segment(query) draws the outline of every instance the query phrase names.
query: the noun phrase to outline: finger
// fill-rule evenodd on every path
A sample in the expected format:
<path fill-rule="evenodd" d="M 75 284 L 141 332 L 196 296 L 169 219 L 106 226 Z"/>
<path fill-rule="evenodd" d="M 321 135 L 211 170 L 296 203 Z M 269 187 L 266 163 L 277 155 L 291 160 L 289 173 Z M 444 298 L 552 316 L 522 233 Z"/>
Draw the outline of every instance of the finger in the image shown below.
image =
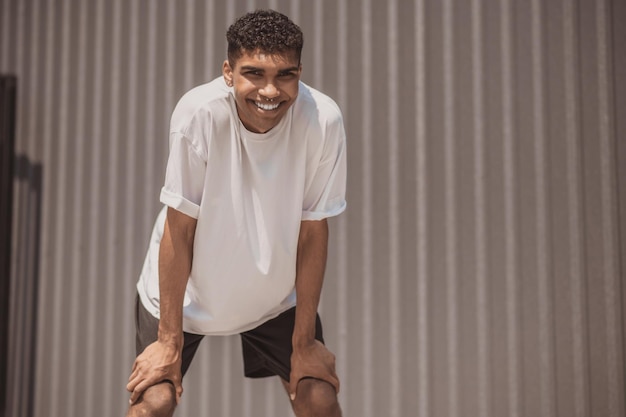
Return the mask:
<path fill-rule="evenodd" d="M 289 394 L 291 401 L 294 401 L 296 398 L 297 385 L 299 381 L 300 380 L 293 375 L 290 376 L 289 387 Z"/>
<path fill-rule="evenodd" d="M 138 400 L 145 390 L 153 384 L 147 381 L 148 380 L 144 380 L 137 384 L 136 386 L 132 392 L 129 401 L 131 405 L 135 403 Z"/>
<path fill-rule="evenodd" d="M 139 397 L 141 393 L 142 392 L 136 391 L 132 391 L 129 400 L 129 404 L 131 405 L 135 404 Z"/>
<path fill-rule="evenodd" d="M 337 393 L 339 393 L 340 389 L 340 381 L 336 373 L 335 367 L 333 365 L 333 367 L 329 372 L 330 377 L 330 381 L 329 382 L 334 386 Z"/>
<path fill-rule="evenodd" d="M 133 367 L 133 369 L 129 377 L 129 382 L 137 377 L 140 371 L 135 367 Z"/>
<path fill-rule="evenodd" d="M 126 389 L 131 392 L 134 391 L 136 387 L 141 380 L 135 377 L 131 380 L 129 380 L 128 385 L 127 383 Z"/>
<path fill-rule="evenodd" d="M 141 382 L 146 378 L 139 373 L 140 372 L 135 372 L 131 377 L 127 385 L 127 390 L 132 392 L 136 389 L 137 385 L 141 383 Z"/>
<path fill-rule="evenodd" d="M 182 396 L 183 390 L 183 389 L 182 385 L 178 385 L 175 387 L 176 395 L 176 404 L 178 405 Z"/>
<path fill-rule="evenodd" d="M 335 375 L 331 375 L 328 382 L 334 387 L 337 393 L 339 393 L 340 389 L 340 383 L 338 377 Z"/>
<path fill-rule="evenodd" d="M 178 377 L 177 377 L 166 380 L 169 382 L 174 386 L 175 392 L 175 399 L 177 405 L 180 401 L 182 395 L 183 389 L 181 381 Z"/>
<path fill-rule="evenodd" d="M 135 388 L 131 393 L 131 395 L 129 401 L 131 405 L 136 403 L 143 393 L 148 386 L 144 386 L 144 385 L 143 381 L 142 383 L 138 384 Z"/>
<path fill-rule="evenodd" d="M 182 395 L 183 391 L 182 382 L 182 375 L 180 372 L 176 372 L 172 377 L 168 379 L 170 383 L 174 386 L 175 390 L 175 396 L 176 404 L 178 404 Z"/>

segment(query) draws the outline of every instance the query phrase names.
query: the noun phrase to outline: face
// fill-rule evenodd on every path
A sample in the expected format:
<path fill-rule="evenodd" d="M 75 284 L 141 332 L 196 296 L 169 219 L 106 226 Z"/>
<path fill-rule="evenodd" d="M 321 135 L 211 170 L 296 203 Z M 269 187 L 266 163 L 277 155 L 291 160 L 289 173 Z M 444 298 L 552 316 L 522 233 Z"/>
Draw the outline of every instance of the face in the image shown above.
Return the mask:
<path fill-rule="evenodd" d="M 226 83 L 233 87 L 239 117 L 245 127 L 250 131 L 258 133 L 265 133 L 278 124 L 297 97 L 300 77 L 302 68 L 295 54 L 264 54 L 258 51 L 246 52 L 235 62 L 233 68 L 226 60 L 223 65 L 223 73 Z"/>

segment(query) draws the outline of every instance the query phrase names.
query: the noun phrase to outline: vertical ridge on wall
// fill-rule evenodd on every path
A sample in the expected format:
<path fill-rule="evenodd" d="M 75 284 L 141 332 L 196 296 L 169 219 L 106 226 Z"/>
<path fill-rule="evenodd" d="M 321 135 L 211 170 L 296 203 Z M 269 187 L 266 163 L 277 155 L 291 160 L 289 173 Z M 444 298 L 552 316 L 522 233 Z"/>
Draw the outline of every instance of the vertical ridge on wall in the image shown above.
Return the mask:
<path fill-rule="evenodd" d="M 115 357 L 112 345 L 108 341 L 115 337 L 115 330 L 119 322 L 114 319 L 117 311 L 116 304 L 115 280 L 106 278 L 116 276 L 119 272 L 120 243 L 117 234 L 116 221 L 121 214 L 118 209 L 118 199 L 110 197 L 119 195 L 117 187 L 120 182 L 120 162 L 118 158 L 120 154 L 120 140 L 123 130 L 123 113 L 117 110 L 126 103 L 122 99 L 123 89 L 128 87 L 125 81 L 125 75 L 122 71 L 126 64 L 122 59 L 124 51 L 122 35 L 127 35 L 124 29 L 125 25 L 122 0 L 115 0 L 110 3 L 111 17 L 109 22 L 111 41 L 109 68 L 111 85 L 109 91 L 109 118 L 105 137 L 109 138 L 104 161 L 108 166 L 116 168 L 109 171 L 103 187 L 107 190 L 108 199 L 105 204 L 105 213 L 107 225 L 105 232 L 106 249 L 105 254 L 107 267 L 103 275 L 106 281 L 103 293 L 104 300 L 105 330 L 100 336 L 107 345 L 103 356 L 103 362 L 107 365 L 103 373 L 103 379 L 107 381 L 113 381 L 118 369 L 115 365 Z M 103 415 L 112 415 L 116 400 L 115 391 L 108 389 L 103 395 Z"/>
<path fill-rule="evenodd" d="M 9 55 L 10 52 L 14 51 L 14 49 L 10 48 L 10 41 L 12 38 L 11 34 L 16 32 L 12 26 L 12 19 L 15 15 L 11 8 L 11 5 L 15 6 L 17 4 L 9 0 L 3 0 L 1 4 L 2 6 L 2 27 L 2 37 L 1 35 L 2 43 L 2 55 L 0 55 L 2 62 L 5 63 L 11 62 L 12 60 Z"/>
<path fill-rule="evenodd" d="M 176 2 L 166 1 L 165 40 L 165 54 L 164 59 L 165 73 L 164 75 L 165 79 L 173 80 L 176 79 L 176 71 L 177 64 L 175 51 L 176 47 L 176 38 L 177 22 L 176 17 L 177 11 Z M 178 97 L 175 97 L 174 82 L 170 82 L 165 85 L 165 112 L 162 116 L 169 122 L 171 114 Z"/>
<path fill-rule="evenodd" d="M 29 27 L 32 45 L 29 50 L 28 80 L 29 82 L 27 104 L 28 113 L 36 120 L 40 120 L 40 100 L 37 99 L 42 87 L 40 69 L 42 67 L 41 60 L 42 51 L 41 44 L 43 30 L 46 26 L 41 24 L 42 15 L 41 11 L 42 5 L 39 0 L 33 2 L 32 11 L 32 19 L 33 23 Z M 22 127 L 24 133 L 27 138 L 33 138 L 41 134 L 36 123 L 30 123 Z M 39 148 L 32 141 L 21 146 L 25 146 L 24 151 L 29 155 L 36 155 L 37 160 L 41 160 L 41 153 Z"/>
<path fill-rule="evenodd" d="M 362 106 L 362 169 L 361 176 L 362 187 L 361 191 L 362 195 L 363 238 L 361 250 L 363 262 L 362 297 L 362 328 L 363 364 L 372 364 L 374 357 L 373 348 L 374 338 L 371 327 L 373 320 L 373 312 L 371 307 L 373 303 L 373 266 L 372 262 L 374 255 L 372 245 L 372 241 L 374 237 L 372 232 L 373 220 L 372 206 L 373 202 L 372 187 L 372 118 L 373 114 L 372 109 L 371 81 L 372 77 L 372 54 L 370 48 L 372 40 L 372 27 L 371 0 L 365 0 L 362 4 L 362 20 L 361 34 L 362 38 L 361 53 L 362 60 L 361 65 L 361 88 L 363 93 Z M 375 376 L 371 365 L 362 368 L 363 392 L 362 417 L 372 417 L 375 405 L 373 401 Z"/>
<path fill-rule="evenodd" d="M 458 417 L 460 409 L 459 402 L 459 328 L 458 324 L 459 316 L 458 304 L 459 300 L 458 277 L 459 273 L 458 262 L 458 224 L 456 211 L 458 202 L 457 196 L 459 192 L 456 179 L 457 172 L 456 167 L 455 137 L 457 133 L 456 128 L 455 100 L 454 53 L 453 47 L 454 27 L 454 12 L 452 0 L 445 0 L 442 5 L 443 12 L 441 28 L 443 32 L 442 50 L 443 58 L 443 118 L 444 178 L 443 182 L 445 191 L 445 270 L 447 329 L 447 398 L 448 414 L 452 417 Z"/>
<path fill-rule="evenodd" d="M 85 173 L 89 172 L 86 162 L 85 124 L 86 108 L 86 60 L 88 56 L 86 44 L 87 38 L 86 33 L 87 3 L 83 2 L 78 5 L 76 14 L 78 22 L 72 37 L 77 43 L 72 49 L 77 52 L 76 60 L 76 73 L 72 78 L 76 84 L 73 103 L 75 107 L 72 117 L 67 117 L 68 123 L 73 123 L 75 129 L 73 133 L 68 129 L 68 145 L 63 146 L 69 148 L 69 137 L 73 136 L 77 138 L 74 145 L 74 158 L 68 158 L 67 164 L 69 177 L 73 179 L 73 186 L 67 185 L 68 190 L 73 190 L 71 199 L 68 205 L 74 213 L 81 213 L 84 203 L 82 199 L 84 192 Z M 87 292 L 82 273 L 83 257 L 81 247 L 81 234 L 85 232 L 83 228 L 82 216 L 78 215 L 69 221 L 67 232 L 59 235 L 70 236 L 70 253 L 74 254 L 70 259 L 67 273 L 69 285 L 66 289 L 69 293 L 69 330 L 67 338 L 70 359 L 64 371 L 71 375 L 77 375 L 83 367 L 79 338 L 80 319 L 83 313 L 81 299 L 81 294 Z M 68 415 L 76 415 L 78 404 L 81 400 L 80 389 L 81 381 L 77 378 L 73 382 L 69 391 L 67 411 Z M 73 164 L 69 163 L 69 159 L 74 159 Z M 68 59 L 68 65 L 72 62 Z"/>
<path fill-rule="evenodd" d="M 196 11 L 197 5 L 195 0 L 187 0 L 185 6 L 186 10 L 185 28 L 185 37 L 186 41 L 184 46 L 185 52 L 185 61 L 189 65 L 185 65 L 184 80 L 185 89 L 190 89 L 193 83 L 193 73 L 195 58 L 194 52 L 196 40 L 194 36 L 195 32 L 195 22 L 194 15 Z"/>
<path fill-rule="evenodd" d="M 590 415 L 589 399 L 590 393 L 589 384 L 587 331 L 586 326 L 588 322 L 586 303 L 587 296 L 583 274 L 585 269 L 582 237 L 583 233 L 582 226 L 581 166 L 579 121 L 581 117 L 579 83 L 580 76 L 576 73 L 577 63 L 579 59 L 576 49 L 576 34 L 579 28 L 575 26 L 577 21 L 577 10 L 574 0 L 564 0 L 564 23 L 563 27 L 564 59 L 563 65 L 565 100 L 565 122 L 567 187 L 569 213 L 568 217 L 569 241 L 571 246 L 569 259 L 571 280 L 572 280 L 571 303 L 572 325 L 571 323 L 572 344 L 573 389 L 574 417 L 581 417 Z"/>
<path fill-rule="evenodd" d="M 203 75 L 207 76 L 209 74 L 214 71 L 219 67 L 218 64 L 221 60 L 221 55 L 217 53 L 207 53 L 205 56 Z M 215 5 L 213 1 L 208 1 L 205 5 L 205 11 L 204 22 L 210 22 L 215 14 Z M 203 35 L 204 43 L 204 50 L 206 50 L 208 45 L 213 45 L 215 42 L 215 31 L 210 29 L 205 31 Z"/>
<path fill-rule="evenodd" d="M 387 42 L 389 46 L 387 52 L 388 70 L 387 81 L 388 107 L 389 154 L 388 166 L 389 172 L 389 212 L 396 214 L 388 216 L 389 222 L 389 243 L 390 260 L 389 273 L 390 287 L 389 291 L 390 321 L 389 332 L 390 386 L 390 401 L 389 417 L 399 417 L 405 415 L 402 408 L 401 394 L 402 390 L 400 379 L 402 375 L 401 369 L 402 347 L 402 336 L 400 328 L 402 321 L 400 310 L 401 306 L 400 245 L 400 196 L 399 192 L 400 146 L 399 121 L 398 117 L 399 111 L 398 104 L 395 98 L 399 95 L 398 81 L 399 77 L 398 68 L 399 43 L 398 34 L 398 5 L 397 0 L 388 1 L 387 15 L 388 37 Z"/>
<path fill-rule="evenodd" d="M 544 116 L 546 113 L 544 93 L 545 89 L 544 74 L 542 16 L 541 2 L 532 0 L 531 7 L 532 77 L 533 81 L 532 91 L 534 151 L 535 168 L 536 228 L 536 257 L 537 261 L 536 274 L 538 282 L 538 323 L 540 359 L 540 407 L 541 415 L 546 416 L 556 415 L 556 408 L 554 402 L 555 395 L 554 352 L 553 336 L 554 332 L 552 322 L 554 315 L 552 303 L 552 284 L 549 276 L 551 269 L 549 262 L 551 255 L 550 248 L 548 244 L 549 226 L 547 219 L 548 207 L 547 197 L 548 189 L 546 182 L 548 177 L 547 172 L 545 133 L 546 129 Z"/>
<path fill-rule="evenodd" d="M 128 83 L 122 97 L 128 105 L 126 113 L 119 130 L 119 152 L 116 156 L 120 170 L 115 185 L 118 189 L 114 195 L 119 195 L 117 220 L 129 215 L 133 220 L 146 216 L 145 202 L 136 198 L 143 186 L 138 165 L 143 151 L 139 146 L 139 125 L 142 120 L 141 110 L 143 103 L 141 98 L 145 69 L 140 60 L 145 61 L 145 51 L 140 49 L 140 38 L 143 27 L 142 16 L 145 12 L 146 3 L 135 0 L 125 8 L 125 41 L 122 46 L 123 66 L 126 70 Z M 122 265 L 117 272 L 127 279 L 116 282 L 115 293 L 124 295 L 113 302 L 116 308 L 116 324 L 126 334 L 132 334 L 135 328 L 134 321 L 127 319 L 133 317 L 134 310 L 132 286 L 126 284 L 125 280 L 134 281 L 139 274 L 135 260 L 142 259 L 146 248 L 136 244 L 133 238 L 137 232 L 134 227 L 119 228 L 116 234 L 121 241 L 118 245 L 119 250 L 118 255 L 122 260 Z M 117 390 L 112 390 L 118 399 L 124 398 L 124 387 L 131 370 L 129 362 L 123 359 L 131 355 L 132 344 L 123 347 L 118 344 L 111 344 L 110 349 L 115 350 L 114 359 L 110 365 L 115 366 L 117 378 L 113 377 Z M 154 138 L 150 138 L 147 142 L 148 146 Z"/>
<path fill-rule="evenodd" d="M 475 174 L 474 178 L 475 198 L 475 218 L 476 230 L 474 238 L 476 262 L 475 270 L 476 280 L 477 329 L 478 407 L 478 415 L 485 417 L 491 417 L 491 380 L 489 341 L 490 337 L 489 315 L 490 311 L 487 252 L 487 224 L 486 215 L 487 209 L 485 170 L 485 147 L 484 100 L 483 49 L 482 45 L 484 41 L 482 17 L 483 11 L 483 0 L 472 0 L 472 69 L 473 121 L 474 129 L 473 133 Z"/>
<path fill-rule="evenodd" d="M 93 239 L 87 250 L 87 266 L 86 271 L 88 283 L 93 287 L 87 293 L 85 306 L 89 306 L 86 310 L 83 323 L 86 327 L 85 362 L 85 375 L 92 375 L 96 374 L 98 367 L 95 363 L 100 359 L 101 345 L 98 341 L 98 311 L 100 311 L 98 300 L 98 290 L 101 286 L 97 279 L 99 271 L 98 260 L 103 249 L 99 239 Z M 93 103 L 104 103 L 103 69 L 104 61 L 104 24 L 103 19 L 95 19 L 93 30 L 93 69 L 94 73 L 93 92 Z M 104 153 L 103 146 L 104 138 L 102 133 L 103 119 L 101 106 L 97 105 L 91 107 L 92 126 L 87 136 L 93 140 L 90 154 L 87 158 L 94 173 L 99 173 L 103 169 L 100 156 Z M 98 175 L 92 174 L 89 179 L 88 207 L 90 207 L 88 221 L 91 226 L 87 232 L 97 236 L 103 231 L 99 220 L 101 213 L 94 208 L 100 206 L 100 195 L 101 189 Z M 84 415 L 87 414 L 89 409 L 97 409 L 101 407 L 100 397 L 97 393 L 97 382 L 90 379 L 87 383 L 89 388 L 84 396 L 84 409 L 80 412 Z M 97 0 L 93 6 L 95 16 L 104 16 L 104 0 Z"/>
<path fill-rule="evenodd" d="M 313 39 L 309 46 L 313 51 L 313 56 L 312 60 L 308 65 L 311 70 L 312 68 L 313 76 L 313 85 L 318 86 L 323 86 L 323 70 L 324 58 L 323 49 L 324 45 L 323 20 L 323 2 L 318 1 L 313 3 L 313 30 L 312 37 Z"/>
<path fill-rule="evenodd" d="M 508 411 L 510 417 L 522 417 L 522 399 L 520 398 L 521 382 L 519 343 L 519 305 L 518 301 L 519 293 L 518 278 L 518 233 L 516 208 L 518 203 L 515 192 L 517 188 L 516 176 L 517 164 L 515 160 L 515 143 L 513 113 L 515 112 L 512 88 L 514 74 L 512 68 L 513 60 L 512 53 L 514 49 L 512 40 L 511 1 L 506 0 L 501 3 L 500 21 L 502 33 L 500 47 L 502 71 L 502 129 L 503 151 L 502 159 L 505 169 L 503 173 L 504 189 L 504 231 L 506 296 L 507 309 L 506 313 L 507 333 L 507 359 L 509 407 Z"/>
<path fill-rule="evenodd" d="M 415 0 L 415 45 L 416 75 L 415 79 L 416 123 L 416 176 L 417 222 L 416 228 L 417 240 L 416 254 L 417 286 L 416 302 L 417 302 L 418 316 L 416 321 L 418 365 L 418 417 L 429 417 L 431 414 L 429 380 L 431 376 L 431 368 L 429 362 L 430 351 L 428 342 L 429 324 L 429 292 L 428 279 L 429 275 L 428 226 L 428 206 L 427 202 L 428 186 L 426 174 L 428 167 L 426 155 L 427 151 L 426 124 L 426 64 L 425 29 L 426 25 L 425 6 L 425 0 Z"/>
<path fill-rule="evenodd" d="M 301 6 L 300 1 L 302 0 L 293 0 L 289 2 L 289 13 L 288 13 L 291 20 L 297 23 L 301 21 L 302 20 L 300 14 Z M 227 21 L 231 22 L 235 19 L 234 18 L 233 16 L 229 16 L 232 18 Z"/>
<path fill-rule="evenodd" d="M 615 135 L 612 104 L 614 101 L 612 95 L 613 88 L 609 50 L 611 45 L 609 24 L 610 8 L 608 0 L 596 2 L 598 85 L 598 111 L 601 173 L 602 236 L 605 244 L 603 264 L 604 289 L 607 336 L 607 349 L 608 415 L 618 417 L 626 412 L 623 377 L 624 359 L 623 336 L 621 332 L 620 304 L 617 297 L 622 293 L 619 283 L 618 257 L 616 246 L 618 226 L 617 222 L 616 173 L 615 160 L 616 156 Z"/>
<path fill-rule="evenodd" d="M 27 39 L 26 31 L 25 10 L 26 6 L 23 2 L 17 3 L 17 19 L 15 19 L 16 30 L 15 31 L 15 39 L 16 43 L 21 44 L 26 43 Z M 25 57 L 27 54 L 27 50 L 20 48 L 15 51 L 15 60 L 17 64 L 17 69 L 20 73 L 25 70 Z"/>
<path fill-rule="evenodd" d="M 60 17 L 62 24 L 62 30 L 60 36 L 60 60 L 58 112 L 58 146 L 50 148 L 51 153 L 45 156 L 57 161 L 59 167 L 65 167 L 69 166 L 67 158 L 68 138 L 70 134 L 68 125 L 69 121 L 69 113 L 68 109 L 70 89 L 70 32 L 73 25 L 69 24 L 70 16 L 70 7 L 69 0 L 64 0 L 60 10 Z M 53 212 L 54 220 L 54 228 L 52 232 L 52 254 L 55 259 L 52 270 L 54 276 L 68 276 L 63 259 L 63 247 L 72 245 L 71 236 L 67 241 L 67 218 L 63 216 L 64 210 L 58 208 Z M 64 337 L 69 337 L 62 329 L 64 310 L 67 305 L 64 301 L 63 286 L 57 283 L 53 288 L 53 308 L 50 322 L 52 329 L 51 346 L 58 346 L 62 345 Z M 60 169 L 56 179 L 60 185 L 53 196 L 48 191 L 53 187 L 45 187 L 44 196 L 44 203 L 56 202 L 62 206 L 69 200 L 66 185 L 68 181 L 66 169 Z M 53 380 L 60 380 L 63 374 L 62 369 L 67 363 L 61 354 L 61 349 L 53 349 L 50 364 L 50 375 Z M 59 399 L 64 397 L 60 391 L 60 384 L 56 384 L 51 387 L 50 404 L 52 410 L 57 410 L 59 406 Z"/>
<path fill-rule="evenodd" d="M 0 0 L 0 21 L 3 25 L 0 25 L 0 33 L 1 35 L 0 40 L 2 48 L 1 49 L 0 62 L 4 63 L 9 61 L 8 55 L 11 50 L 9 47 L 9 39 L 10 41 L 9 32 L 10 34 L 9 22 L 8 24 L 10 18 L 13 14 L 10 12 L 9 5 L 10 4 L 8 0 Z"/>
<path fill-rule="evenodd" d="M 156 1 L 145 1 L 144 6 L 147 16 L 146 40 L 147 45 L 145 54 L 146 58 L 145 94 L 144 113 L 145 123 L 142 128 L 146 135 L 147 145 L 141 150 L 146 162 L 143 168 L 143 173 L 138 174 L 146 181 L 158 177 L 161 172 L 156 169 L 157 161 L 155 148 L 163 148 L 168 146 L 166 132 L 157 131 L 156 125 L 163 126 L 163 120 L 157 123 L 158 111 L 156 89 L 159 84 L 157 76 L 157 67 L 164 64 L 158 61 L 157 42 L 158 17 Z M 152 211 L 147 209 L 150 205 L 149 202 L 156 200 L 151 187 L 143 187 L 140 193 L 141 199 L 147 206 L 142 216 L 142 230 L 151 230 L 154 222 L 154 215 Z"/>
<path fill-rule="evenodd" d="M 337 241 L 338 272 L 337 281 L 339 298 L 337 305 L 338 332 L 337 357 L 337 370 L 341 383 L 341 389 L 340 400 L 344 409 L 358 410 L 359 403 L 354 404 L 353 390 L 355 386 L 354 381 L 360 380 L 362 373 L 353 371 L 352 365 L 354 357 L 358 357 L 362 353 L 353 346 L 363 338 L 355 337 L 354 331 L 361 323 L 355 324 L 352 313 L 358 304 L 353 302 L 356 292 L 353 278 L 356 269 L 350 259 L 356 245 L 349 238 L 352 226 L 346 214 L 338 218 Z M 350 52 L 353 49 L 350 42 L 351 28 L 353 21 L 349 0 L 338 0 L 337 31 L 338 35 L 336 64 L 337 68 L 348 68 L 351 64 Z M 354 108 L 360 109 L 360 103 L 354 103 L 351 84 L 352 79 L 346 71 L 337 71 L 337 97 L 344 119 L 344 126 L 347 136 L 347 154 L 357 147 L 356 138 L 351 133 L 348 120 Z M 348 188 L 348 203 L 347 212 L 355 211 L 360 212 L 360 207 L 351 197 L 352 189 Z M 350 175 L 354 171 L 349 168 L 347 182 L 355 186 L 355 180 Z"/>
<path fill-rule="evenodd" d="M 338 334 L 337 347 L 337 356 L 340 360 L 337 364 L 337 373 L 344 387 L 347 381 L 352 381 L 348 369 L 349 346 L 350 342 L 349 333 L 349 317 L 348 306 L 350 295 L 348 287 L 349 273 L 349 260 L 348 223 L 345 216 L 340 216 L 337 223 L 337 300 L 337 330 Z M 338 31 L 338 47 L 336 60 L 338 68 L 348 68 L 348 11 L 347 0 L 338 0 L 337 27 Z M 348 89 L 348 79 L 346 71 L 339 71 L 337 75 L 338 83 L 337 100 L 344 116 L 348 114 L 348 104 L 349 100 Z M 347 152 L 349 153 L 352 146 L 351 138 L 347 137 Z M 342 390 L 341 400 L 347 397 L 343 394 L 345 390 Z M 353 209 L 352 203 L 350 202 L 349 210 Z"/>
<path fill-rule="evenodd" d="M 56 8 L 50 8 L 45 15 L 45 43 L 43 55 L 44 65 L 44 75 L 43 98 L 44 104 L 42 112 L 41 146 L 43 150 L 42 161 L 49 155 L 52 144 L 52 130 L 53 92 L 54 61 L 52 57 L 55 34 L 54 21 L 56 14 Z M 45 371 L 49 364 L 49 359 L 43 354 L 42 350 L 38 349 L 36 357 L 37 368 L 35 382 L 35 391 L 33 395 L 37 400 L 35 404 L 35 415 L 40 407 L 38 404 L 44 403 L 50 406 L 50 390 L 42 388 L 47 388 L 43 378 L 50 381 L 49 374 Z M 38 327 L 37 336 L 50 341 L 50 327 L 47 323 L 51 308 L 54 304 L 54 300 L 43 298 L 39 301 Z M 48 228 L 44 226 L 41 233 L 41 246 L 42 250 L 41 271 L 51 271 L 52 260 L 50 240 Z M 51 293 L 54 288 L 50 280 L 41 279 L 40 294 Z M 52 187 L 53 183 L 44 166 L 43 185 L 44 194 Z M 52 216 L 49 210 L 42 210 L 42 225 L 50 224 Z M 18 121 L 20 116 L 18 112 Z"/>

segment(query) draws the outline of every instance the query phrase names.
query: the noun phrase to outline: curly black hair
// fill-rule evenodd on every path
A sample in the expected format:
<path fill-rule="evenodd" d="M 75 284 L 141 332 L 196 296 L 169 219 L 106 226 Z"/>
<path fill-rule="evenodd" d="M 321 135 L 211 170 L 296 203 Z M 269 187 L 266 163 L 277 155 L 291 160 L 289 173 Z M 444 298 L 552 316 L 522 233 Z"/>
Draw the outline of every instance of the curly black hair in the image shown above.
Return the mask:
<path fill-rule="evenodd" d="M 228 61 L 233 66 L 238 58 L 246 51 L 252 52 L 257 50 L 268 54 L 276 54 L 295 53 L 299 62 L 303 45 L 303 35 L 301 29 L 285 15 L 273 10 L 259 10 L 245 14 L 237 19 L 228 29 L 226 35 L 228 46 Z"/>

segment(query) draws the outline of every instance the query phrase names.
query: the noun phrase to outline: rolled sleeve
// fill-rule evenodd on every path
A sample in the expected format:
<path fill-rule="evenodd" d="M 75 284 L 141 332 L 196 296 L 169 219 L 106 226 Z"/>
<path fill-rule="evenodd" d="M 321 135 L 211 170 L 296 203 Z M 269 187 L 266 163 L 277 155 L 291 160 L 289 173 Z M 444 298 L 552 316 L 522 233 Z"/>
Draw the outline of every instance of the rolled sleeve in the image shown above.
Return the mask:
<path fill-rule="evenodd" d="M 190 201 L 179 195 L 172 193 L 166 189 L 162 188 L 160 196 L 160 201 L 164 204 L 179 211 L 184 214 L 195 219 L 197 219 L 199 215 L 200 206 Z"/>
<path fill-rule="evenodd" d="M 303 211 L 302 216 L 302 220 L 322 220 L 329 217 L 333 217 L 338 215 L 342 213 L 346 208 L 347 204 L 345 200 L 344 200 L 336 204 L 334 208 L 323 211 Z"/>
<path fill-rule="evenodd" d="M 164 204 L 177 210 L 193 218 L 198 218 L 203 193 L 206 170 L 206 162 L 199 154 L 194 147 L 192 142 L 188 138 L 181 134 L 173 133 L 170 138 L 170 152 L 167 164 L 165 183 L 161 191 L 160 197 L 160 201 Z"/>

